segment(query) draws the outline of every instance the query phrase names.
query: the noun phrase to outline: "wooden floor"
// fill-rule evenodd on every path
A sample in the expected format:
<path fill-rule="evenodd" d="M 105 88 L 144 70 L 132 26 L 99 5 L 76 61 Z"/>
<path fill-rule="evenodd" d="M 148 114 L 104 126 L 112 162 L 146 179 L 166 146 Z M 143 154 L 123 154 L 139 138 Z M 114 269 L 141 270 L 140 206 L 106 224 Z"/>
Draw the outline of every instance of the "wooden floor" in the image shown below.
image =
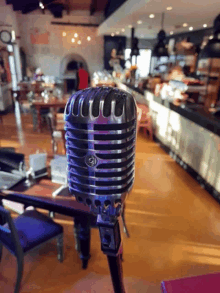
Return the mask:
<path fill-rule="evenodd" d="M 205 191 L 155 143 L 150 141 L 140 133 L 137 140 L 136 157 L 136 178 L 133 190 L 127 199 L 126 218 L 131 237 L 127 238 L 123 235 L 124 254 L 123 271 L 128 292 L 160 292 L 160 282 L 165 279 L 171 279 L 220 271 L 220 205 Z M 56 247 L 54 242 L 45 246 L 25 257 L 25 268 L 21 292 L 112 292 L 106 257 L 100 252 L 100 245 L 98 231 L 93 228 L 91 246 L 91 257 L 87 271 L 81 269 L 81 262 L 74 248 L 74 240 L 72 230 L 72 218 L 58 216 L 55 220 L 64 226 L 65 232 L 65 261 L 61 265 L 56 258 Z M 31 116 L 17 113 L 17 123 L 13 113 L 3 117 L 3 122 L 0 126 L 0 146 L 13 146 L 27 155 L 36 151 L 48 150 L 51 155 L 50 137 L 47 129 L 41 134 L 33 132 Z M 0 268 L 0 291 L 8 293 L 13 291 L 16 273 L 16 261 L 4 248 L 3 258 Z M 45 185 L 41 187 L 52 192 L 57 186 Z M 58 149 L 62 152 L 62 143 Z"/>

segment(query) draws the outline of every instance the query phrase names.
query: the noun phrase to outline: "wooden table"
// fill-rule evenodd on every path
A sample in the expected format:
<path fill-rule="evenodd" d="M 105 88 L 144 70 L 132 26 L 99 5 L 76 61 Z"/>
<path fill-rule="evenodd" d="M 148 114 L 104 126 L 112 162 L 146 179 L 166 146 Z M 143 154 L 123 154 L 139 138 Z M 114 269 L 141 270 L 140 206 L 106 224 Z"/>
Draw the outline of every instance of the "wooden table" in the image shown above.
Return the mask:
<path fill-rule="evenodd" d="M 79 253 L 80 257 L 82 261 L 82 266 L 84 269 L 87 267 L 88 261 L 90 257 L 90 241 L 91 227 L 94 227 L 96 224 L 96 216 L 91 213 L 88 206 L 85 205 L 76 201 L 74 196 L 70 194 L 68 188 L 66 188 L 62 191 L 55 197 L 52 196 L 52 191 L 56 184 L 51 182 L 48 178 L 43 178 L 34 180 L 31 181 L 31 186 L 26 185 L 24 180 L 16 185 L 9 191 L 0 191 L 0 207 L 3 199 L 23 204 L 25 208 L 31 206 L 70 217 L 73 218 L 74 224 L 74 233 L 76 244 L 76 248 Z M 3 224 L 1 217 L 0 218 L 0 225 Z"/>
<path fill-rule="evenodd" d="M 52 110 L 56 113 L 58 108 L 63 108 L 65 107 L 68 100 L 67 98 L 64 98 L 61 100 L 57 98 L 54 97 L 50 98 L 49 99 L 49 100 L 45 102 L 43 98 L 38 99 L 40 100 L 35 100 L 31 103 L 35 106 L 37 112 L 38 128 L 39 133 L 42 129 L 41 120 L 41 115 L 40 113 L 41 109 L 45 108 L 49 109 L 47 108 L 54 109 Z"/>

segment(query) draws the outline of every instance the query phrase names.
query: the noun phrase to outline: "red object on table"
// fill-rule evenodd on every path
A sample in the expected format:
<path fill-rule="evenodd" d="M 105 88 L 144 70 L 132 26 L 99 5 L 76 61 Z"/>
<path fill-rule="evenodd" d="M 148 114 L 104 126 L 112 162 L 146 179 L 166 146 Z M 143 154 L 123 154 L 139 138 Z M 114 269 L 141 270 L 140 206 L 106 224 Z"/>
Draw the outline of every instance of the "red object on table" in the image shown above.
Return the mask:
<path fill-rule="evenodd" d="M 216 274 L 211 274 L 198 276 L 179 279 L 173 280 L 163 281 L 161 284 L 161 288 L 163 293 L 209 293 L 207 292 L 214 293 L 219 293 L 220 291 L 219 287 L 220 273 L 214 273 Z"/>

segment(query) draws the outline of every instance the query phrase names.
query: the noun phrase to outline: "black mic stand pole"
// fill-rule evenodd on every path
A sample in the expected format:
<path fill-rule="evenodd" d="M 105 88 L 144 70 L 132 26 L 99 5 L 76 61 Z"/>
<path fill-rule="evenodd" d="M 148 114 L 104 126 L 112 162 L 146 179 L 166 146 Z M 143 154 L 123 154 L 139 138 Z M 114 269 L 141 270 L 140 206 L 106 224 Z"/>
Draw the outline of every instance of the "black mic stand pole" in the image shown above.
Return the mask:
<path fill-rule="evenodd" d="M 120 230 L 119 223 L 117 216 L 107 215 L 108 208 L 105 209 L 101 215 L 98 215 L 97 220 L 97 225 L 99 228 L 100 237 L 101 241 L 101 248 L 103 253 L 107 255 L 108 263 L 110 271 L 112 282 L 114 289 L 114 293 L 125 293 L 124 282 L 123 284 L 122 261 L 122 246 Z"/>

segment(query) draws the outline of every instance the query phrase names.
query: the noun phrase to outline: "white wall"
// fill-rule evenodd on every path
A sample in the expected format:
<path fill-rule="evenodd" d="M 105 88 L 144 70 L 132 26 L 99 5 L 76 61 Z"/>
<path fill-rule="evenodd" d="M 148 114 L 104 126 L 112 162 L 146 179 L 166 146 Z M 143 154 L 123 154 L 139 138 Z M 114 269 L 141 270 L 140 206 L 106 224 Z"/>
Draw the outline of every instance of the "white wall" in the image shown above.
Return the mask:
<path fill-rule="evenodd" d="M 21 39 L 21 45 L 27 55 L 27 62 L 29 66 L 40 67 L 45 75 L 52 75 L 58 77 L 60 76 L 60 68 L 62 59 L 67 55 L 72 54 L 72 53 L 81 55 L 86 61 L 88 65 L 89 73 L 91 74 L 95 71 L 103 69 L 104 42 L 103 37 L 97 35 L 97 28 L 93 27 L 84 27 L 76 26 L 78 27 L 68 26 L 66 27 L 58 25 L 51 25 L 51 21 L 56 21 L 80 23 L 100 23 L 101 16 L 89 16 L 89 12 L 81 11 L 71 13 L 73 14 L 69 16 L 65 16 L 61 19 L 55 19 L 52 15 L 48 13 L 44 15 L 39 12 L 37 12 L 26 15 L 19 14 L 17 15 Z M 32 32 L 37 29 L 40 34 L 49 32 L 49 44 L 43 45 L 39 44 L 32 45 L 30 36 Z M 74 33 L 78 33 L 79 37 L 75 40 L 81 40 L 82 44 L 78 46 L 77 42 L 71 44 L 71 40 L 74 36 Z M 66 37 L 61 36 L 63 31 L 67 33 Z M 87 36 L 91 36 L 91 41 L 87 42 Z"/>
<path fill-rule="evenodd" d="M 0 0 L 0 24 L 6 24 L 11 25 L 11 27 L 3 26 L 0 27 L 0 30 L 7 30 L 11 32 L 13 29 L 15 32 L 17 37 L 20 33 L 19 28 L 17 21 L 17 15 L 13 10 L 11 5 L 7 5 L 5 4 L 5 0 Z M 0 46 L 5 46 L 5 44 L 0 41 Z"/>

